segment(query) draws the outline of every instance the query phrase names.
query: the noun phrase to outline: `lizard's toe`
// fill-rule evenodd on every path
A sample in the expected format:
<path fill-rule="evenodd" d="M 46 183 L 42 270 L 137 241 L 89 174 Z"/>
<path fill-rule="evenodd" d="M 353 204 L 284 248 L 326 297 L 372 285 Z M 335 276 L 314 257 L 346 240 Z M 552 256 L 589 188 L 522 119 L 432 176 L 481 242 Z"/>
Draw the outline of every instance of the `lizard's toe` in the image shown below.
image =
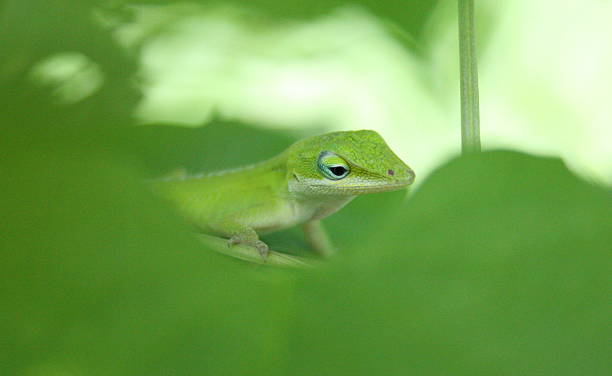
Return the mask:
<path fill-rule="evenodd" d="M 228 239 L 228 247 L 237 244 L 242 244 L 250 246 L 256 248 L 263 259 L 266 260 L 269 252 L 269 248 L 267 244 L 262 241 L 258 239 L 245 239 L 239 235 L 234 235 Z"/>
<path fill-rule="evenodd" d="M 260 240 L 258 240 L 254 242 L 253 246 L 257 249 L 264 260 L 266 260 L 269 252 L 269 248 L 267 244 Z"/>
<path fill-rule="evenodd" d="M 228 239 L 228 247 L 230 247 L 233 245 L 242 243 L 243 241 L 240 236 L 236 235 L 232 236 Z"/>

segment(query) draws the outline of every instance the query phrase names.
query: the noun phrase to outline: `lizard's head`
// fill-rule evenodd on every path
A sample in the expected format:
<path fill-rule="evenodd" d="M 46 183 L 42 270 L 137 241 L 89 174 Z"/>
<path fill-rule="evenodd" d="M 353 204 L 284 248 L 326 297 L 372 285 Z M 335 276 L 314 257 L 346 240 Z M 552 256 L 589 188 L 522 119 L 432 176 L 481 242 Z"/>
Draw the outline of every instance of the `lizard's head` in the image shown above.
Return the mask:
<path fill-rule="evenodd" d="M 288 160 L 287 160 L 289 188 L 292 192 L 328 195 L 353 195 L 394 190 L 404 188 L 413 183 L 415 175 L 411 168 L 396 156 L 377 132 L 369 130 L 335 132 L 309 138 L 300 141 L 294 144 L 287 150 Z"/>

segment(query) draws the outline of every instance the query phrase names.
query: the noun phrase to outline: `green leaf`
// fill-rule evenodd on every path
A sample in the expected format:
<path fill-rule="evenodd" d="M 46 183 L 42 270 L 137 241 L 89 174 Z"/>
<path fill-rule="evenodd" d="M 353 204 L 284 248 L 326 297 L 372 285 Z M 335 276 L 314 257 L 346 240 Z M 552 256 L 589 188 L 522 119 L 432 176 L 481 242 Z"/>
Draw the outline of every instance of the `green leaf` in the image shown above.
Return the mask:
<path fill-rule="evenodd" d="M 402 213 L 386 223 L 369 223 L 378 230 L 365 245 L 327 269 L 321 270 L 315 278 L 305 278 L 295 294 L 301 298 L 291 339 L 293 374 L 383 375 L 515 375 L 528 374 L 557 375 L 603 375 L 609 372 L 607 351 L 609 307 L 607 301 L 610 269 L 609 252 L 612 247 L 609 193 L 578 180 L 557 160 L 537 158 L 513 152 L 493 152 L 456 160 L 434 173 L 405 206 Z"/>

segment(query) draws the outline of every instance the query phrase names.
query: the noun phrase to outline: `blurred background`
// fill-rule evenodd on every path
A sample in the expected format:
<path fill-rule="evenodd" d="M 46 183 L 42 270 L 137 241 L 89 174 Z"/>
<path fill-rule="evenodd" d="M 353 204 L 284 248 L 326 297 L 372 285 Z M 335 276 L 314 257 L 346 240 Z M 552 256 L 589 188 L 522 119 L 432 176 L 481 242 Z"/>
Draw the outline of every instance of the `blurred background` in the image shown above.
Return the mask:
<path fill-rule="evenodd" d="M 612 150 L 610 91 L 612 84 L 612 2 L 605 0 L 476 0 L 479 57 L 482 143 L 486 153 L 457 158 L 460 151 L 458 46 L 456 0 L 268 0 L 175 2 L 156 0 L 0 0 L 0 375 L 37 376 L 126 375 L 456 375 L 610 375 L 610 282 Z M 409 195 L 399 192 L 362 196 L 324 222 L 340 254 L 310 271 L 252 265 L 217 253 L 205 247 L 169 206 L 151 193 L 146 179 L 183 167 L 190 171 L 213 171 L 271 158 L 299 138 L 328 131 L 366 128 L 379 131 L 396 153 L 416 171 L 418 187 Z M 263 237 L 274 250 L 312 257 L 299 231 L 295 229 Z"/>
<path fill-rule="evenodd" d="M 31 13 L 30 1 L 5 4 L 4 17 L 14 28 L 4 32 L 4 39 L 26 35 L 35 50 L 43 43 L 45 51 L 29 51 L 36 56 L 8 56 L 3 59 L 5 69 L 26 69 L 33 82 L 51 86 L 58 101 L 71 104 L 87 99 L 115 79 L 141 94 L 133 104 L 117 99 L 116 107 L 127 105 L 137 124 L 163 123 L 191 127 L 206 125 L 213 118 L 243 122 L 259 128 L 282 129 L 301 136 L 333 130 L 376 129 L 407 162 L 424 178 L 434 167 L 459 152 L 458 48 L 455 1 L 312 1 L 308 3 L 270 1 L 203 1 L 199 2 L 121 1 L 98 2 L 93 8 L 55 0 L 42 13 Z M 607 1 L 521 1 L 503 2 L 484 0 L 476 2 L 480 62 L 482 141 L 485 149 L 508 148 L 542 155 L 559 156 L 577 173 L 605 184 L 612 183 L 612 150 L 609 146 L 612 118 L 609 89 L 612 85 L 612 50 L 609 46 L 612 35 L 612 4 Z M 110 47 L 129 60 L 129 67 L 108 56 L 96 56 Z M 106 35 L 93 40 L 84 25 Z M 58 35 L 72 25 L 71 35 Z M 22 43 L 16 48 L 24 55 Z"/>

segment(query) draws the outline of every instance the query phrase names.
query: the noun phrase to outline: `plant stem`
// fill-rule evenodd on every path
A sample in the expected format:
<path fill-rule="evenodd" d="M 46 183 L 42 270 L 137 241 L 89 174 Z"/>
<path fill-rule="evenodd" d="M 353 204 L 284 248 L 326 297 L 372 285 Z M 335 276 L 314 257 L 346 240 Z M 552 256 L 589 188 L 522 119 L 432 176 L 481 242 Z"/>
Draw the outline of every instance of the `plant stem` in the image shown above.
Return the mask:
<path fill-rule="evenodd" d="M 479 152 L 481 148 L 480 143 L 480 131 L 478 82 L 477 59 L 475 33 L 474 10 L 474 0 L 458 0 L 460 67 L 461 105 L 461 127 L 462 153 L 465 154 Z"/>

